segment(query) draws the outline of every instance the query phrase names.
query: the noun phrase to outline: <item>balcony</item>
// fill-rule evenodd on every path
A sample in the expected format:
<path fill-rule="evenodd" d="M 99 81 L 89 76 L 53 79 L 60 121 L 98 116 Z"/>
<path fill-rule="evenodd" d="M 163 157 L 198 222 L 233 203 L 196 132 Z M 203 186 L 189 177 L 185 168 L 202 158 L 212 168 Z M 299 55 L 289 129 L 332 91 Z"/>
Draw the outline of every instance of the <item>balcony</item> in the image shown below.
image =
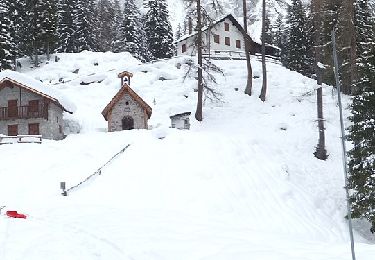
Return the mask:
<path fill-rule="evenodd" d="M 38 118 L 42 118 L 48 120 L 48 105 L 40 104 L 42 105 L 34 106 L 26 106 L 4 107 L 0 107 L 0 120 L 24 119 Z"/>

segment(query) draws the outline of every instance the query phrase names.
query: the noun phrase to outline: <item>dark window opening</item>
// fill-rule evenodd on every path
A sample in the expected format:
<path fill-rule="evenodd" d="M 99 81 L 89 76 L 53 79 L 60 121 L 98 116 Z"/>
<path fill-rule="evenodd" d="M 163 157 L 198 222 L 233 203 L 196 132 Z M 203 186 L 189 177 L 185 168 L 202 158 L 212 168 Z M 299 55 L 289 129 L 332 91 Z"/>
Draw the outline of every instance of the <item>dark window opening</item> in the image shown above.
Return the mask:
<path fill-rule="evenodd" d="M 225 27 L 225 31 L 229 31 L 229 23 L 224 23 Z"/>
<path fill-rule="evenodd" d="M 220 36 L 218 35 L 214 35 L 214 42 L 218 44 L 220 44 Z"/>
<path fill-rule="evenodd" d="M 185 53 L 186 51 L 186 44 L 183 44 L 182 47 L 182 53 Z"/>
<path fill-rule="evenodd" d="M 240 40 L 236 40 L 236 48 L 239 48 L 240 50 L 241 46 L 241 41 Z"/>
<path fill-rule="evenodd" d="M 225 45 L 230 46 L 230 37 L 225 37 Z"/>

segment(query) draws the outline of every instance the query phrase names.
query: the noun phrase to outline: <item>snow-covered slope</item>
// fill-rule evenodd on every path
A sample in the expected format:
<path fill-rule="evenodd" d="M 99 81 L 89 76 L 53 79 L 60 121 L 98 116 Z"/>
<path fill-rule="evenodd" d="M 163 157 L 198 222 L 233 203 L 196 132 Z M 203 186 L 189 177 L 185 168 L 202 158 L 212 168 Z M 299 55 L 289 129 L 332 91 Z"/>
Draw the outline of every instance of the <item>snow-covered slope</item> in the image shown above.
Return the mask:
<path fill-rule="evenodd" d="M 250 97 L 243 94 L 246 77 L 245 61 L 217 61 L 218 65 L 224 69 L 225 76 L 218 76 L 218 89 L 222 94 L 222 102 L 205 102 L 204 121 L 199 123 L 192 119 L 192 128 L 189 132 L 169 129 L 169 115 L 179 112 L 194 111 L 196 102 L 195 82 L 190 79 L 183 81 L 186 67 L 176 68 L 177 63 L 184 63 L 185 57 L 149 64 L 140 64 L 128 54 L 96 53 L 84 52 L 80 54 L 61 54 L 59 63 L 52 62 L 34 70 L 24 69 L 26 74 L 52 84 L 76 104 L 77 112 L 68 118 L 80 123 L 82 128 L 80 134 L 73 134 L 61 141 L 45 141 L 41 144 L 0 145 L 0 205 L 7 205 L 6 210 L 17 210 L 28 215 L 26 220 L 12 219 L 0 216 L 0 260 L 28 259 L 32 260 L 49 259 L 90 260 L 94 259 L 155 260 L 240 260 L 245 259 L 350 260 L 350 250 L 346 224 L 338 116 L 335 98 L 331 95 L 331 88 L 326 87 L 324 100 L 329 158 L 324 162 L 314 159 L 313 153 L 317 140 L 315 97 L 313 81 L 272 62 L 268 63 L 269 88 L 266 103 L 258 99 L 262 78 L 254 78 L 254 95 Z M 152 130 L 138 130 L 109 133 L 105 131 L 106 124 L 100 112 L 120 87 L 116 72 L 128 70 L 134 73 L 132 88 L 154 108 L 151 120 Z M 132 145 L 90 183 L 66 197 L 60 196 L 59 181 L 66 181 L 69 188 L 92 173 L 128 143 Z M 356 234 L 358 259 L 371 260 L 375 258 L 375 247 Z M 101 83 L 79 85 L 88 77 L 100 79 Z M 260 75 L 260 63 L 253 58 L 254 76 Z"/>

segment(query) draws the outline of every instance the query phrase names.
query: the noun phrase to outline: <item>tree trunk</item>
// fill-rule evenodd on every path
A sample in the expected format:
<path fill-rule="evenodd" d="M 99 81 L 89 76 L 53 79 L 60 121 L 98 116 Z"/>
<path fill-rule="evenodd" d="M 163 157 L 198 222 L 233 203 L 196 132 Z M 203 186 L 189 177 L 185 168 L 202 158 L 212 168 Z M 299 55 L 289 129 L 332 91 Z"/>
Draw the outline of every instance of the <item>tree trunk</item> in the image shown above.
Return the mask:
<path fill-rule="evenodd" d="M 314 41 L 315 43 L 315 69 L 317 80 L 317 113 L 318 121 L 319 137 L 318 144 L 314 153 L 315 157 L 321 160 L 326 160 L 328 156 L 327 157 L 327 152 L 325 148 L 325 132 L 323 112 L 323 95 L 322 86 L 323 72 L 321 67 L 322 59 L 322 50 L 323 52 L 322 43 L 322 37 L 321 24 L 322 26 L 320 10 L 321 12 L 321 5 L 320 1 L 315 1 L 312 6 L 313 10 L 313 15 L 315 31 Z"/>
<path fill-rule="evenodd" d="M 49 62 L 50 58 L 50 44 L 47 40 L 46 53 L 47 59 Z"/>
<path fill-rule="evenodd" d="M 33 41 L 33 46 L 34 62 L 34 66 L 37 67 L 39 66 L 39 62 L 38 57 L 37 49 L 35 41 Z"/>
<path fill-rule="evenodd" d="M 202 27 L 201 6 L 201 0 L 197 0 L 197 41 L 198 63 L 198 96 L 197 107 L 195 115 L 196 120 L 201 121 L 202 121 L 203 117 L 203 78 L 202 65 L 203 61 L 202 52 Z"/>
<path fill-rule="evenodd" d="M 243 0 L 243 16 L 244 28 L 246 35 L 244 36 L 245 42 L 245 53 L 247 65 L 247 70 L 248 74 L 247 79 L 247 84 L 245 90 L 245 94 L 249 95 L 250 97 L 252 94 L 252 69 L 250 59 L 250 50 L 251 52 L 250 44 L 250 40 L 247 34 L 248 33 L 247 22 L 247 9 L 246 0 Z"/>
<path fill-rule="evenodd" d="M 262 66 L 263 78 L 263 82 L 260 96 L 258 97 L 264 102 L 266 98 L 267 84 L 267 73 L 266 69 L 265 52 L 265 26 L 266 8 L 266 0 L 263 0 L 262 15 Z"/>

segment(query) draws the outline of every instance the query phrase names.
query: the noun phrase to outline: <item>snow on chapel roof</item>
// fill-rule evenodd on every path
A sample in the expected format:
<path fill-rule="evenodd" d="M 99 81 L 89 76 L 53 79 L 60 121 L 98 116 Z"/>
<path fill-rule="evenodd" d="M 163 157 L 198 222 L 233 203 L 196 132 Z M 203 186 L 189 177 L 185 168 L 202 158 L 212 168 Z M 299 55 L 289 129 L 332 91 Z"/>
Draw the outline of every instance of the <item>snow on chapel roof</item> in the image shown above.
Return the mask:
<path fill-rule="evenodd" d="M 67 112 L 72 113 L 74 112 L 76 108 L 74 104 L 73 104 L 57 90 L 47 86 L 43 83 L 37 80 L 18 72 L 13 71 L 9 70 L 5 70 L 0 72 L 0 84 L 7 80 L 15 84 L 20 87 L 39 95 L 44 97 L 50 100 Z"/>
<path fill-rule="evenodd" d="M 129 94 L 144 110 L 145 108 L 148 118 L 150 118 L 152 113 L 152 109 L 135 91 L 130 88 L 130 86 L 125 83 L 124 84 L 121 88 L 104 109 L 102 112 L 102 114 L 107 122 L 108 120 L 108 116 L 111 112 L 116 103 L 124 96 L 122 95 Z"/>

